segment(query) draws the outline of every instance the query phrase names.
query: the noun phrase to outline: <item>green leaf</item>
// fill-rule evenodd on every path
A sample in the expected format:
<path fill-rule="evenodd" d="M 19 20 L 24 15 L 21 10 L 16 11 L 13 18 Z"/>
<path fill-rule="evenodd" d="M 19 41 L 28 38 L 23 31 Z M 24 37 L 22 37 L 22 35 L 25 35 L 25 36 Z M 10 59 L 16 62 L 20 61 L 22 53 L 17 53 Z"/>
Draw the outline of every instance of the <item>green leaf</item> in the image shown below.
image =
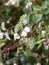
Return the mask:
<path fill-rule="evenodd" d="M 0 49 L 5 43 L 2 41 L 0 41 Z"/>
<path fill-rule="evenodd" d="M 29 23 L 29 17 L 28 19 L 27 14 L 25 14 L 20 17 L 20 22 L 24 24 L 25 25 Z"/>
<path fill-rule="evenodd" d="M 42 18 L 42 14 L 36 14 L 34 17 L 34 19 L 37 21 L 35 22 L 39 22 Z"/>
<path fill-rule="evenodd" d="M 6 30 L 5 26 L 5 22 L 2 22 L 1 24 L 1 28 L 2 30 Z"/>
<path fill-rule="evenodd" d="M 49 5 L 49 0 L 47 0 L 47 4 Z"/>
<path fill-rule="evenodd" d="M 42 4 L 43 0 L 38 0 L 36 1 L 40 4 Z"/>
<path fill-rule="evenodd" d="M 35 44 L 35 39 L 34 38 L 24 43 L 25 45 L 31 49 L 33 49 L 33 48 L 36 43 Z"/>
<path fill-rule="evenodd" d="M 49 8 L 47 8 L 44 13 L 45 14 L 49 14 Z"/>
<path fill-rule="evenodd" d="M 16 25 L 14 29 L 14 31 L 15 33 L 21 31 L 22 27 L 23 28 L 21 23 L 20 23 L 16 24 Z"/>
<path fill-rule="evenodd" d="M 47 7 L 47 1 L 44 1 L 42 4 L 41 8 L 46 9 Z"/>
<path fill-rule="evenodd" d="M 39 22 L 42 18 L 42 14 L 34 14 L 36 15 L 31 15 L 30 18 L 30 23 L 34 24 Z"/>
<path fill-rule="evenodd" d="M 33 10 L 36 11 L 41 10 L 41 7 L 38 5 L 33 5 Z"/>
<path fill-rule="evenodd" d="M 26 57 L 27 59 L 30 55 L 30 50 L 26 50 L 24 53 L 24 54 Z"/>
<path fill-rule="evenodd" d="M 16 2 L 14 6 L 17 7 L 19 7 L 20 3 L 20 1 L 18 0 L 16 0 Z"/>
<path fill-rule="evenodd" d="M 20 21 L 21 21 L 27 17 L 27 14 L 25 14 L 20 17 Z"/>
<path fill-rule="evenodd" d="M 0 44 L 4 43 L 6 40 L 4 39 L 0 39 Z"/>

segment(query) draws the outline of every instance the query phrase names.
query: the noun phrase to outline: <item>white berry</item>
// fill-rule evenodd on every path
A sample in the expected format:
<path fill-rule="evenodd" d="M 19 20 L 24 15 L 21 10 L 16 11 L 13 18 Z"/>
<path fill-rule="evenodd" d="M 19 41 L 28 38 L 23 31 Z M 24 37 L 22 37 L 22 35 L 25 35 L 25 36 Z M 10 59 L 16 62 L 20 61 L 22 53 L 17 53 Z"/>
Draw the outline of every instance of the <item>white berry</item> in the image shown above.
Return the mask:
<path fill-rule="evenodd" d="M 3 38 L 4 32 L 3 34 L 0 30 L 0 39 L 4 39 Z"/>
<path fill-rule="evenodd" d="M 16 1 L 17 0 L 9 0 L 12 5 L 14 5 Z"/>
<path fill-rule="evenodd" d="M 16 2 L 16 0 L 10 0 L 7 2 L 3 4 L 7 6 L 10 5 L 14 5 Z"/>
<path fill-rule="evenodd" d="M 26 31 L 22 31 L 21 37 L 22 36 L 26 37 L 27 36 L 27 32 Z"/>
<path fill-rule="evenodd" d="M 42 35 L 45 35 L 46 33 L 46 31 L 44 30 L 42 30 Z"/>
<path fill-rule="evenodd" d="M 18 33 L 15 33 L 14 36 L 14 40 L 19 39 L 20 39 L 20 37 Z"/>
<path fill-rule="evenodd" d="M 37 65 L 41 65 L 42 64 L 38 62 Z"/>
<path fill-rule="evenodd" d="M 9 36 L 8 32 L 4 32 L 6 33 L 4 34 L 6 38 L 6 39 L 11 40 Z"/>
<path fill-rule="evenodd" d="M 28 33 L 29 31 L 30 33 L 30 28 L 29 27 L 25 27 L 24 30 L 25 31 Z"/>
<path fill-rule="evenodd" d="M 17 65 L 15 62 L 13 65 Z"/>

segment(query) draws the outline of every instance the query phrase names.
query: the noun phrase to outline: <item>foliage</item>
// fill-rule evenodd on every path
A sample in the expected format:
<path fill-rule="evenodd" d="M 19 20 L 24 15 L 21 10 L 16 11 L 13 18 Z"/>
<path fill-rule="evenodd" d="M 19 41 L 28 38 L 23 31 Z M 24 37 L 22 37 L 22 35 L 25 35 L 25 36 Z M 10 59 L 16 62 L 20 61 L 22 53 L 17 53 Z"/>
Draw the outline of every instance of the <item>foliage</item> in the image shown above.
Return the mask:
<path fill-rule="evenodd" d="M 13 64 L 20 65 L 49 65 L 49 0 L 8 0 L 6 3 L 6 0 L 5 1 L 3 0 L 1 1 L 0 2 L 0 49 L 2 53 L 0 53 L 0 55 L 2 55 L 2 61 L 4 65 L 15 65 Z M 1 59 L 1 56 L 0 57 Z"/>

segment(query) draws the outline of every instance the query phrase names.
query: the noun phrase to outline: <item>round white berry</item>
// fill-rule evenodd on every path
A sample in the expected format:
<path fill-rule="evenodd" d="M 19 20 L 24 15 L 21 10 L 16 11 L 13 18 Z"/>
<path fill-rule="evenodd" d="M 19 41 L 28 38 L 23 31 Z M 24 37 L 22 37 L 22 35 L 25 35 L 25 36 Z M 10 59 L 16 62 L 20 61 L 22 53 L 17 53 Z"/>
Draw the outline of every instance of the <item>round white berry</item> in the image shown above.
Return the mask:
<path fill-rule="evenodd" d="M 17 65 L 15 62 L 13 65 Z"/>
<path fill-rule="evenodd" d="M 4 33 L 0 32 L 0 39 L 4 39 L 3 38 Z"/>
<path fill-rule="evenodd" d="M 25 27 L 24 30 L 25 31 L 28 33 L 29 31 L 30 33 L 30 28 L 29 27 Z"/>
<path fill-rule="evenodd" d="M 46 33 L 46 31 L 44 30 L 42 30 L 42 35 L 45 35 Z"/>
<path fill-rule="evenodd" d="M 21 36 L 25 36 L 23 37 L 27 36 L 27 32 L 26 31 L 22 31 L 22 32 Z"/>
<path fill-rule="evenodd" d="M 42 64 L 38 62 L 37 65 L 41 65 Z"/>
<path fill-rule="evenodd" d="M 10 23 L 9 19 L 8 21 L 7 19 L 7 23 Z"/>
<path fill-rule="evenodd" d="M 14 40 L 19 39 L 20 39 L 20 37 L 18 33 L 15 33 L 14 36 Z"/>
<path fill-rule="evenodd" d="M 16 1 L 17 0 L 9 0 L 12 5 L 14 5 Z"/>
<path fill-rule="evenodd" d="M 4 32 L 6 33 L 4 34 L 6 38 L 6 39 L 11 40 L 9 36 L 8 32 Z"/>
<path fill-rule="evenodd" d="M 16 0 L 9 0 L 8 2 L 4 3 L 4 5 L 9 6 L 10 5 L 14 5 L 16 2 Z"/>

